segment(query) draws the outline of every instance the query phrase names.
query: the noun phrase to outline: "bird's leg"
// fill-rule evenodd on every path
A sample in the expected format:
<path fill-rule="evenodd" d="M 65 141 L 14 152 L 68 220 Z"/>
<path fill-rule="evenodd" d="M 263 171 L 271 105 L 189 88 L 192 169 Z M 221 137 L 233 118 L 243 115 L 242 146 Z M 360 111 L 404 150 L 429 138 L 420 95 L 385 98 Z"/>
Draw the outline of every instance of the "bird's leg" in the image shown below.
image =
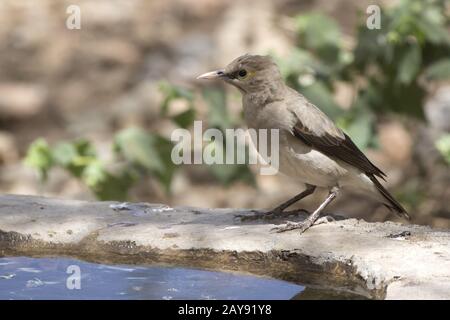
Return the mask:
<path fill-rule="evenodd" d="M 312 185 L 307 184 L 306 186 L 306 190 L 305 190 L 287 201 L 279 205 L 279 206 L 268 212 L 266 214 L 276 215 L 281 213 L 287 208 L 302 199 L 309 195 L 310 195 L 314 192 L 316 187 Z"/>
<path fill-rule="evenodd" d="M 304 221 L 300 222 L 290 222 L 288 221 L 285 225 L 271 229 L 279 233 L 295 229 L 299 229 L 300 234 L 304 232 L 312 226 L 316 221 L 319 217 L 321 213 L 329 203 L 331 203 L 337 196 L 339 191 L 339 187 L 333 187 L 330 192 L 328 196 L 322 204 L 308 217 Z"/>
<path fill-rule="evenodd" d="M 298 213 L 301 211 L 308 213 L 308 211 L 302 209 L 286 212 L 284 210 L 295 203 L 309 195 L 310 195 L 314 192 L 316 187 L 312 185 L 306 184 L 306 189 L 292 198 L 273 209 L 269 211 L 260 213 L 256 213 L 251 216 L 245 216 L 241 215 L 237 216 L 244 220 L 268 219 L 272 219 L 278 217 L 284 217 L 289 215 L 293 213 Z"/>

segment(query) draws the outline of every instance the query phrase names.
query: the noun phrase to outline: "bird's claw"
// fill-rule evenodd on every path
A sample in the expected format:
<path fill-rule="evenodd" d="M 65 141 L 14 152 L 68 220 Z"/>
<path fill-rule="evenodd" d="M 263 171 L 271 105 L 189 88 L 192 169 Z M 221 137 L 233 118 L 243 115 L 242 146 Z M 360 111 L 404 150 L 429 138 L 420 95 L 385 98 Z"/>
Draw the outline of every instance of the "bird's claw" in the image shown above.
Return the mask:
<path fill-rule="evenodd" d="M 305 220 L 301 222 L 297 222 L 287 221 L 286 224 L 276 227 L 271 229 L 271 231 L 276 231 L 274 232 L 280 233 L 292 230 L 299 230 L 301 234 L 314 225 L 318 225 L 319 224 L 335 222 L 336 220 L 335 218 L 329 215 L 320 218 L 315 221 L 308 219 Z"/>
<path fill-rule="evenodd" d="M 306 220 L 302 222 L 297 222 L 287 221 L 286 224 L 276 227 L 271 229 L 271 231 L 275 231 L 276 233 L 280 233 L 292 230 L 299 230 L 301 234 L 309 228 L 312 224 L 307 220 Z"/>

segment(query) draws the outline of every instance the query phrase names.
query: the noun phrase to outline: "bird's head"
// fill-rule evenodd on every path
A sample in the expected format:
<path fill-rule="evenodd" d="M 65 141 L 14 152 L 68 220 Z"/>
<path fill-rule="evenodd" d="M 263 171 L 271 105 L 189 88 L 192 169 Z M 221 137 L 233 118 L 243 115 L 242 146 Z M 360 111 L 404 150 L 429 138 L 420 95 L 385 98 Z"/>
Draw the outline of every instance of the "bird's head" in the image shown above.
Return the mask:
<path fill-rule="evenodd" d="M 220 79 L 236 87 L 244 93 L 255 93 L 266 90 L 270 88 L 274 88 L 283 83 L 281 75 L 278 67 L 269 56 L 253 55 L 246 54 L 235 59 L 223 69 L 217 70 L 200 75 L 197 79 L 206 79 L 210 80 L 215 79 Z"/>

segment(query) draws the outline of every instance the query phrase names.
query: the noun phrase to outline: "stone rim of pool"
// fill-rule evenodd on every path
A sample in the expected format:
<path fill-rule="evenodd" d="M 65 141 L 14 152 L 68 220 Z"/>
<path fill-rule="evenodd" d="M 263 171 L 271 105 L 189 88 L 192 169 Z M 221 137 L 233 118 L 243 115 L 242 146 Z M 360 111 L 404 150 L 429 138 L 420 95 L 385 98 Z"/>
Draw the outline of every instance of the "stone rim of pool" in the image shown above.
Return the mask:
<path fill-rule="evenodd" d="M 172 208 L 159 204 L 133 203 L 126 206 L 116 202 L 92 202 L 56 199 L 28 196 L 4 195 L 0 197 L 0 256 L 68 256 L 83 260 L 109 264 L 164 265 L 246 273 L 268 277 L 311 286 L 336 288 L 377 299 L 450 299 L 450 232 L 446 230 L 436 230 L 428 227 L 395 223 L 368 223 L 361 220 L 347 219 L 316 226 L 300 237 L 296 231 L 279 234 L 269 232 L 280 220 L 243 222 L 235 218 L 236 214 L 255 214 L 251 209 L 205 209 L 185 207 Z M 299 220 L 303 217 L 292 217 Z"/>

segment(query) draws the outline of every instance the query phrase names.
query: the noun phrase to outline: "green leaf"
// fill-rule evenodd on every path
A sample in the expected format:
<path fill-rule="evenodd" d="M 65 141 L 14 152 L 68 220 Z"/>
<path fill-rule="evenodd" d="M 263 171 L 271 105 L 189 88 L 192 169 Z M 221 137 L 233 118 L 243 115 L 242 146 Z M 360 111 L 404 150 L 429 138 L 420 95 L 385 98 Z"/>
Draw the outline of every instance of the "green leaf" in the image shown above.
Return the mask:
<path fill-rule="evenodd" d="M 45 181 L 48 176 L 48 172 L 54 163 L 51 151 L 47 143 L 44 139 L 40 138 L 33 142 L 28 149 L 27 153 L 23 162 L 28 166 L 35 169 L 39 172 L 41 180 Z"/>
<path fill-rule="evenodd" d="M 133 175 L 133 170 L 127 168 L 115 174 L 109 173 L 101 162 L 97 160 L 98 161 L 93 161 L 86 166 L 83 172 L 82 177 L 83 182 L 92 190 L 100 200 L 117 200 L 121 201 L 127 199 L 128 192 L 134 183 L 136 179 L 135 175 Z"/>
<path fill-rule="evenodd" d="M 226 186 L 229 186 L 235 182 L 240 181 L 244 182 L 247 184 L 255 186 L 256 182 L 253 174 L 247 165 L 225 164 L 214 164 L 208 166 L 208 168 L 215 178 L 222 184 Z"/>
<path fill-rule="evenodd" d="M 445 134 L 436 141 L 435 144 L 436 147 L 439 151 L 443 157 L 446 162 L 450 165 L 450 134 Z"/>
<path fill-rule="evenodd" d="M 71 143 L 65 142 L 57 144 L 52 150 L 53 158 L 56 164 L 66 169 L 70 172 L 76 177 L 81 177 L 85 168 L 93 162 L 97 161 L 96 153 L 94 148 L 90 142 L 84 139 L 80 139 Z"/>
<path fill-rule="evenodd" d="M 306 50 L 299 48 L 295 48 L 290 52 L 289 56 L 281 58 L 274 54 L 273 54 L 275 62 L 276 62 L 284 79 L 287 79 L 290 75 L 295 75 L 309 71 L 309 70 L 313 64 L 321 65 L 320 62 L 316 61 L 314 57 Z"/>
<path fill-rule="evenodd" d="M 222 130 L 233 127 L 233 124 L 230 118 L 226 105 L 226 96 L 224 90 L 215 88 L 207 88 L 202 91 L 202 94 L 209 107 L 208 118 L 208 124 L 210 128 L 217 128 Z"/>
<path fill-rule="evenodd" d="M 79 139 L 74 142 L 73 143 L 76 149 L 78 154 L 81 156 L 92 157 L 96 157 L 96 151 L 94 147 L 91 142 L 85 139 Z"/>
<path fill-rule="evenodd" d="M 169 106 L 172 101 L 176 99 L 182 98 L 192 102 L 194 98 L 193 92 L 183 87 L 174 85 L 166 81 L 161 81 L 159 84 L 159 89 L 162 93 L 165 96 L 161 105 L 161 110 L 163 115 L 167 114 Z"/>
<path fill-rule="evenodd" d="M 166 192 L 170 192 L 170 188 L 172 180 L 176 167 L 171 158 L 172 154 L 173 145 L 171 141 L 165 138 L 158 135 L 153 135 L 156 147 L 159 152 L 159 156 L 164 165 L 164 170 L 161 172 L 155 172 L 155 174 L 159 179 L 160 183 L 162 183 L 166 190 Z"/>
<path fill-rule="evenodd" d="M 397 80 L 401 83 L 407 85 L 411 83 L 415 78 L 419 71 L 421 66 L 421 61 L 422 57 L 420 48 L 417 44 L 413 44 L 405 49 L 404 53 L 401 58 L 398 69 L 398 73 Z"/>
<path fill-rule="evenodd" d="M 366 20 L 364 19 L 358 30 L 356 45 L 354 51 L 354 67 L 358 68 L 359 72 L 364 72 L 365 68 L 378 60 L 383 59 L 390 59 L 392 55 L 392 43 L 387 41 L 387 37 L 384 33 L 384 29 L 376 29 L 372 30 L 368 29 L 365 23 Z"/>
<path fill-rule="evenodd" d="M 426 19 L 416 20 L 418 26 L 425 36 L 428 41 L 434 45 L 446 44 L 448 45 L 450 41 L 450 37 L 447 30 L 445 26 L 425 20 Z"/>
<path fill-rule="evenodd" d="M 311 49 L 317 49 L 329 45 L 338 45 L 341 37 L 339 27 L 336 22 L 327 16 L 319 13 L 313 13 L 309 14 L 305 14 L 301 15 L 296 18 L 296 24 L 298 32 L 303 40 L 300 44 L 305 47 Z"/>
<path fill-rule="evenodd" d="M 308 86 L 304 87 L 299 90 L 303 95 L 313 103 L 320 109 L 330 117 L 334 119 L 343 113 L 343 111 L 337 104 L 334 100 L 333 96 L 329 89 L 322 83 L 317 81 L 312 84 Z"/>
<path fill-rule="evenodd" d="M 352 107 L 350 112 L 340 117 L 337 121 L 338 125 L 351 137 L 353 142 L 361 149 L 365 149 L 372 144 L 374 116 L 370 110 L 364 105 L 362 100 L 358 100 Z"/>
<path fill-rule="evenodd" d="M 95 188 L 102 183 L 107 179 L 107 173 L 105 169 L 100 161 L 93 161 L 87 165 L 83 171 L 82 176 L 83 180 L 87 186 L 91 188 Z"/>
<path fill-rule="evenodd" d="M 96 194 L 97 198 L 103 201 L 113 200 L 118 201 L 123 201 L 127 200 L 128 191 L 132 186 L 136 180 L 134 176 L 130 173 L 128 169 L 122 173 L 118 175 L 113 175 L 107 172 L 105 172 L 101 179 L 96 180 L 96 184 L 91 187 L 91 190 Z"/>
<path fill-rule="evenodd" d="M 52 152 L 55 163 L 61 166 L 65 167 L 69 166 L 78 155 L 78 152 L 74 144 L 65 142 L 64 143 L 60 143 L 53 148 Z"/>
<path fill-rule="evenodd" d="M 196 113 L 194 108 L 189 108 L 189 109 L 176 115 L 172 117 L 172 119 L 176 124 L 182 128 L 188 128 L 193 123 L 195 119 Z"/>
<path fill-rule="evenodd" d="M 74 142 L 62 142 L 58 144 L 52 150 L 43 139 L 37 139 L 30 147 L 25 159 L 25 163 L 38 170 L 41 175 L 42 179 L 46 179 L 49 170 L 54 166 L 59 166 L 65 169 L 75 177 L 82 180 L 85 185 L 101 200 L 126 200 L 129 189 L 135 181 L 134 169 L 131 167 L 127 167 L 116 175 L 107 171 L 104 164 L 96 157 L 96 153 L 91 143 L 85 139 L 81 139 Z"/>
<path fill-rule="evenodd" d="M 435 62 L 431 65 L 425 70 L 425 77 L 430 80 L 440 80 L 449 79 L 450 77 L 450 58 L 445 58 L 447 59 L 442 59 Z"/>
<path fill-rule="evenodd" d="M 371 119 L 363 117 L 351 123 L 347 130 L 349 136 L 351 136 L 355 144 L 362 150 L 366 149 L 370 142 L 372 134 L 373 134 L 371 124 L 372 126 Z"/>
<path fill-rule="evenodd" d="M 171 159 L 171 151 L 173 146 L 171 141 L 165 138 L 155 134 L 150 134 L 139 128 L 130 128 L 122 131 L 115 136 L 115 150 L 130 162 L 143 168 L 152 174 L 156 175 L 160 181 L 166 188 L 167 192 L 169 189 L 175 166 Z"/>
<path fill-rule="evenodd" d="M 341 63 L 341 42 L 342 36 L 338 24 L 333 20 L 327 16 L 319 13 L 313 13 L 309 14 L 305 14 L 301 15 L 296 18 L 297 31 L 299 35 L 299 46 L 312 51 L 323 61 L 321 62 L 331 65 L 335 65 Z"/>
<path fill-rule="evenodd" d="M 164 164 L 156 147 L 155 136 L 149 134 L 142 129 L 133 127 L 133 128 L 126 129 L 118 133 L 115 138 L 115 142 L 122 155 L 128 160 L 145 168 L 152 171 L 160 172 L 164 172 Z"/>
<path fill-rule="evenodd" d="M 173 99 L 180 98 L 184 98 L 190 100 L 194 99 L 193 98 L 193 93 L 189 90 L 183 87 L 172 84 L 166 81 L 163 81 L 159 82 L 159 88 L 160 90 L 164 95 Z"/>
<path fill-rule="evenodd" d="M 241 150 L 238 140 L 234 140 L 234 155 L 233 164 L 214 164 L 208 165 L 208 169 L 217 180 L 223 185 L 228 186 L 235 182 L 240 181 L 255 186 L 256 182 L 253 174 L 247 164 L 237 164 L 237 154 L 238 150 Z M 216 150 L 221 149 L 221 151 L 216 151 L 223 155 L 223 159 L 225 163 L 227 158 L 226 145 L 226 140 L 221 143 L 214 141 L 215 146 L 214 147 Z M 249 160 L 249 151 L 247 146 L 245 146 L 245 159 Z"/>

